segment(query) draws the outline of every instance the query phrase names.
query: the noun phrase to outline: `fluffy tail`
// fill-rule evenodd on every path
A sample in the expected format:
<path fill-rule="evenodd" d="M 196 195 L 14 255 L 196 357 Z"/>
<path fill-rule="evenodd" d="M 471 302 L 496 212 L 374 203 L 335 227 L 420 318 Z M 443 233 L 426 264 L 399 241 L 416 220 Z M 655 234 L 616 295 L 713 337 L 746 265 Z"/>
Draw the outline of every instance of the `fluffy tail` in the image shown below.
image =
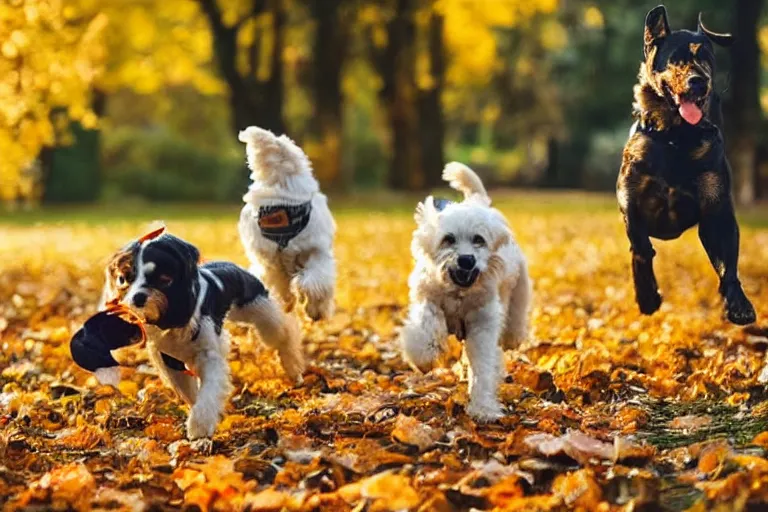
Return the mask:
<path fill-rule="evenodd" d="M 442 179 L 448 182 L 452 188 L 464 194 L 466 200 L 478 200 L 490 206 L 491 201 L 482 182 L 475 172 L 471 170 L 468 166 L 458 162 L 450 162 L 445 167 L 442 175 Z"/>
<path fill-rule="evenodd" d="M 311 172 L 311 163 L 305 153 L 286 135 L 277 136 L 270 131 L 255 126 L 251 126 L 239 132 L 239 140 L 247 145 L 246 149 L 249 169 L 254 172 L 260 173 L 279 172 L 286 174 L 295 174 L 303 172 Z"/>

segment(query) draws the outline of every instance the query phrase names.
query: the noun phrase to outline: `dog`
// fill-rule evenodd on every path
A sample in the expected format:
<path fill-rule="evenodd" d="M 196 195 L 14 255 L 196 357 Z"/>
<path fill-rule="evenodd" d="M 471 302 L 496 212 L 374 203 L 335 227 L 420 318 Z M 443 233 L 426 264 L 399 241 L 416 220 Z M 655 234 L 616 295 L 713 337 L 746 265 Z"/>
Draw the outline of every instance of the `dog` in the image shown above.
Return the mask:
<path fill-rule="evenodd" d="M 491 201 L 480 178 L 465 165 L 453 161 L 446 166 L 442 178 L 464 195 L 464 201 L 457 203 L 428 197 L 417 206 L 415 217 L 416 225 L 411 246 L 415 266 L 409 278 L 410 300 L 408 315 L 400 336 L 405 359 L 415 369 L 426 372 L 447 349 L 447 337 L 451 333 L 465 342 L 465 351 L 469 364 L 469 394 L 468 414 L 478 421 L 493 421 L 503 416 L 503 409 L 497 398 L 498 388 L 504 375 L 504 349 L 515 349 L 527 336 L 532 290 L 526 261 L 503 215 L 491 206 Z"/>
<path fill-rule="evenodd" d="M 297 302 L 303 305 L 307 316 L 314 320 L 327 319 L 333 315 L 336 268 L 333 249 L 336 226 L 328 206 L 327 197 L 320 192 L 318 183 L 314 177 L 309 159 L 297 145 L 285 135 L 278 137 L 269 131 L 253 126 L 240 132 L 239 140 L 246 144 L 247 159 L 251 174 L 252 183 L 243 198 L 245 203 L 239 221 L 240 238 L 251 264 L 250 270 L 278 295 L 287 311 L 292 311 Z"/>
<path fill-rule="evenodd" d="M 640 67 L 639 82 L 634 89 L 634 115 L 636 120 L 624 149 L 622 163 L 617 182 L 617 197 L 632 252 L 632 274 L 637 304 L 641 313 L 651 316 L 662 303 L 652 265 L 655 254 L 650 238 L 673 240 L 698 223 L 699 238 L 719 278 L 719 291 L 724 300 L 728 321 L 744 326 L 756 320 L 755 310 L 745 294 L 738 277 L 739 232 L 731 192 L 731 171 L 724 149 L 720 100 L 714 89 L 715 64 L 714 45 L 729 46 L 732 42 L 732 35 L 715 33 L 704 27 L 700 14 L 697 31 L 670 30 L 665 8 L 659 5 L 647 14 L 644 31 L 644 60 Z"/>
<path fill-rule="evenodd" d="M 111 258 L 106 270 L 106 281 L 100 310 L 107 304 L 115 304 L 127 308 L 143 321 L 146 326 L 148 355 L 164 383 L 173 389 L 191 408 L 186 426 L 188 439 L 210 438 L 214 433 L 232 388 L 228 363 L 229 343 L 223 324 L 225 319 L 254 325 L 263 342 L 277 350 L 285 372 L 293 381 L 300 382 L 305 365 L 301 347 L 299 326 L 294 317 L 285 314 L 279 304 L 272 299 L 263 284 L 249 272 L 233 263 L 218 261 L 199 265 L 199 251 L 195 246 L 160 229 L 130 243 Z"/>

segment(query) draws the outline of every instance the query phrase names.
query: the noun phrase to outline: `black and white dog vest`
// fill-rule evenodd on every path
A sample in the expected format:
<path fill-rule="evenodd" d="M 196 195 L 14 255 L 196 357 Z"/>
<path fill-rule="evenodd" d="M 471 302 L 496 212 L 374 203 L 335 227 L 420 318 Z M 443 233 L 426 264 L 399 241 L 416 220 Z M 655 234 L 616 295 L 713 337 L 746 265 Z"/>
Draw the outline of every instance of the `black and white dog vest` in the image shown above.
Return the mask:
<path fill-rule="evenodd" d="M 292 239 L 296 237 L 309 223 L 312 207 L 311 200 L 298 205 L 283 205 L 261 206 L 258 212 L 258 225 L 264 237 L 278 244 L 280 249 L 284 249 Z"/>

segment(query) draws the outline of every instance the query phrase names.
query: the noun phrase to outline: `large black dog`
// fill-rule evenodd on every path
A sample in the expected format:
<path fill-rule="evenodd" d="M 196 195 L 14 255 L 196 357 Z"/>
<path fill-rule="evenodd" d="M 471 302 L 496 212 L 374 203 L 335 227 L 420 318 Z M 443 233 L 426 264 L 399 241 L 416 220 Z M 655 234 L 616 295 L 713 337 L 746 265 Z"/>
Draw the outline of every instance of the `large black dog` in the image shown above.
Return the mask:
<path fill-rule="evenodd" d="M 719 98 L 713 89 L 715 69 L 714 44 L 727 47 L 733 42 L 730 35 L 713 33 L 704 27 L 699 16 L 698 31 L 670 30 L 665 7 L 659 6 L 650 11 L 645 19 L 644 40 L 644 61 L 640 67 L 639 82 L 635 87 L 633 109 L 636 120 L 625 148 L 616 192 L 632 251 L 632 271 L 637 302 L 642 313 L 651 315 L 660 307 L 661 299 L 651 263 L 655 253 L 649 237 L 665 240 L 676 238 L 698 223 L 700 240 L 720 279 L 719 290 L 724 299 L 728 319 L 735 324 L 748 324 L 755 321 L 755 310 L 745 295 L 738 277 L 739 229 L 735 218 L 731 190 L 731 170 L 725 154 Z"/>

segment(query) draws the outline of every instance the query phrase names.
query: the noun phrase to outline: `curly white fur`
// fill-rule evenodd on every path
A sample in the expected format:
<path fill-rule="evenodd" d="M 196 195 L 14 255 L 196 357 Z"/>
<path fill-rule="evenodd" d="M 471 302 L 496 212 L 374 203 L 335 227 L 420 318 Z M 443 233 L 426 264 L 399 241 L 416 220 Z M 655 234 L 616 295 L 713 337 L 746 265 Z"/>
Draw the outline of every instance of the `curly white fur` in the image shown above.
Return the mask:
<path fill-rule="evenodd" d="M 479 177 L 465 165 L 453 161 L 446 166 L 443 177 L 452 187 L 465 195 L 463 202 L 450 204 L 438 212 L 431 196 L 417 206 L 415 217 L 417 224 L 411 247 L 416 266 L 409 277 L 410 297 L 409 315 L 401 333 L 401 341 L 406 360 L 416 369 L 427 371 L 446 348 L 446 337 L 452 333 L 464 338 L 469 367 L 470 400 L 467 412 L 478 421 L 492 421 L 502 416 L 502 407 L 497 398 L 498 388 L 504 374 L 504 349 L 516 348 L 527 337 L 529 314 L 532 291 L 526 261 L 503 215 L 497 210 L 490 207 L 491 201 Z M 460 286 L 451 275 L 462 270 L 458 262 L 460 255 L 472 262 L 477 276 L 474 282 Z"/>
<path fill-rule="evenodd" d="M 334 310 L 334 293 L 336 274 L 336 265 L 333 253 L 333 244 L 336 227 L 325 197 L 320 191 L 318 184 L 312 173 L 311 163 L 305 154 L 291 139 L 284 135 L 278 137 L 269 131 L 253 126 L 240 132 L 238 139 L 246 144 L 247 159 L 253 181 L 244 197 L 245 205 L 242 210 L 239 223 L 240 237 L 251 264 L 251 271 L 262 280 L 280 299 L 287 310 L 292 310 L 297 301 L 304 305 L 307 315 L 314 320 L 331 317 Z M 281 250 L 276 243 L 264 237 L 258 225 L 258 213 L 261 206 L 297 205 L 311 200 L 312 210 L 308 225 Z"/>

